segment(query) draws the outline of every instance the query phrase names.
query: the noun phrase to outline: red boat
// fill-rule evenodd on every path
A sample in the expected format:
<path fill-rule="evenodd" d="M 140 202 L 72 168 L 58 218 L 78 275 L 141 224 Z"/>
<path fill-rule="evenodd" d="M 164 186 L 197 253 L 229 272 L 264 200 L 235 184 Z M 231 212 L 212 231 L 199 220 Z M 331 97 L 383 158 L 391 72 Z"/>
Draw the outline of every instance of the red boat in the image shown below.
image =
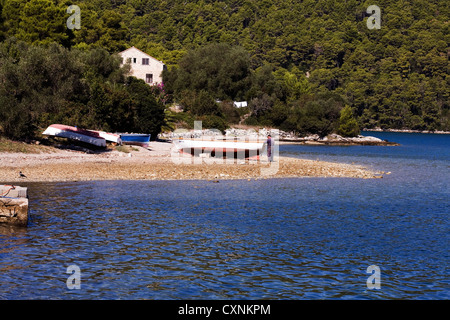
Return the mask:
<path fill-rule="evenodd" d="M 106 147 L 106 142 L 105 138 L 101 137 L 99 133 L 97 132 L 79 128 L 60 124 L 52 124 L 42 133 L 45 135 L 60 137 L 71 139 L 94 145 L 98 147 Z"/>

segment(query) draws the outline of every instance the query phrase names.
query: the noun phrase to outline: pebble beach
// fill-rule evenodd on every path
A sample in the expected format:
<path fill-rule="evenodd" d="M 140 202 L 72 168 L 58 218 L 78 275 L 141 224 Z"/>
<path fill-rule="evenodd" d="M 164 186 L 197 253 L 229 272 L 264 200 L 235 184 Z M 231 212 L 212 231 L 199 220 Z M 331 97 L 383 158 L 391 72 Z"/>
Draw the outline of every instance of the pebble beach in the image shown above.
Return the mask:
<path fill-rule="evenodd" d="M 373 172 L 357 165 L 282 157 L 276 158 L 276 162 L 268 163 L 262 155 L 261 161 L 249 161 L 237 160 L 233 163 L 213 162 L 206 159 L 183 158 L 181 162 L 173 157 L 171 143 L 161 142 L 151 142 L 148 148 L 134 146 L 125 152 L 114 150 L 98 153 L 88 153 L 80 151 L 53 149 L 40 153 L 0 153 L 0 182 L 5 183 L 32 182 L 87 181 L 92 180 L 211 180 L 215 182 L 226 179 L 255 179 L 305 177 L 339 177 L 368 179 L 381 177 L 379 173 Z M 27 177 L 20 177 L 19 172 L 23 173 Z"/>

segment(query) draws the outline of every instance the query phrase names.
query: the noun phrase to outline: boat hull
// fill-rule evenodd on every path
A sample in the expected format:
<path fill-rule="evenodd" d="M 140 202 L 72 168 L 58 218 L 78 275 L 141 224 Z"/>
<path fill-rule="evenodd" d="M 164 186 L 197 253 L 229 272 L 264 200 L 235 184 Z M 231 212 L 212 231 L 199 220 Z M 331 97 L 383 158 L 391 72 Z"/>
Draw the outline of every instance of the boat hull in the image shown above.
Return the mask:
<path fill-rule="evenodd" d="M 121 138 L 119 134 L 110 133 L 102 131 L 96 131 L 90 130 L 90 131 L 98 133 L 99 136 L 103 138 L 107 141 L 115 143 L 120 145 L 122 142 Z"/>
<path fill-rule="evenodd" d="M 92 131 L 87 130 L 75 127 L 57 124 L 55 124 L 48 127 L 42 134 L 46 135 L 65 138 L 78 141 L 89 144 L 99 147 L 106 147 L 106 140 L 97 133 Z"/>
<path fill-rule="evenodd" d="M 263 152 L 264 142 L 251 142 L 243 141 L 221 140 L 187 140 L 181 139 L 179 140 L 174 140 L 175 147 L 181 152 L 193 155 L 198 155 L 202 153 L 210 153 L 214 157 L 219 157 L 250 158 L 255 156 L 259 156 Z"/>
<path fill-rule="evenodd" d="M 149 134 L 120 134 L 120 137 L 123 144 L 132 145 L 136 145 L 144 147 L 148 147 L 149 145 L 151 135 Z"/>

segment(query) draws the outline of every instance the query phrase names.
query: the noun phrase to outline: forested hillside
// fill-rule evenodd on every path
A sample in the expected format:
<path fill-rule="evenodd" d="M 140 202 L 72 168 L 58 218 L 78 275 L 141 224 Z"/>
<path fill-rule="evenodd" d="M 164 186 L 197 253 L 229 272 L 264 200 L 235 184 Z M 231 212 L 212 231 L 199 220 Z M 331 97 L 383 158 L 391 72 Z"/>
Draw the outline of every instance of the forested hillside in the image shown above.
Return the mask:
<path fill-rule="evenodd" d="M 346 115 L 351 121 L 354 116 L 360 128 L 384 128 L 428 130 L 450 130 L 449 93 L 450 84 L 449 67 L 449 2 L 439 0 L 388 0 L 368 1 L 346 0 L 260 0 L 187 1 L 181 0 L 114 0 L 81 0 L 76 3 L 81 9 L 81 30 L 68 30 L 66 9 L 73 1 L 29 0 L 0 0 L 1 24 L 0 39 L 4 41 L 12 36 L 33 46 L 47 45 L 53 41 L 63 47 L 85 51 L 100 47 L 113 54 L 133 45 L 166 63 L 170 69 L 164 76 L 169 96 L 192 110 L 192 101 L 249 100 L 251 114 L 246 123 L 275 126 L 288 130 L 326 133 L 338 130 L 343 109 L 346 105 Z M 370 29 L 366 25 L 368 7 L 374 4 L 381 8 L 381 29 Z M 226 118 L 226 112 L 212 103 L 203 108 L 203 113 Z"/>

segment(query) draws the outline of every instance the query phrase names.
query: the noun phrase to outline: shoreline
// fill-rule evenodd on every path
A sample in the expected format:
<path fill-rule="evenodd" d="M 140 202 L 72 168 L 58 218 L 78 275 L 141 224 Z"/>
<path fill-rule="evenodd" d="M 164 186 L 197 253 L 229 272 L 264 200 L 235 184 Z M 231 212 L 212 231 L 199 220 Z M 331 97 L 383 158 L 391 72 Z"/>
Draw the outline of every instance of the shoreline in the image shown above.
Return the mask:
<path fill-rule="evenodd" d="M 399 146 L 400 144 L 370 136 L 365 136 L 359 135 L 356 137 L 345 137 L 335 134 L 331 134 L 327 136 L 322 138 L 317 135 L 313 135 L 305 137 L 300 138 L 286 137 L 280 138 L 280 144 L 289 144 L 312 145 L 319 145 L 342 146 Z"/>
<path fill-rule="evenodd" d="M 421 130 L 401 129 L 383 129 L 379 128 L 369 129 L 365 128 L 360 131 L 369 132 L 377 132 L 396 133 L 413 133 L 432 134 L 450 134 L 450 131 L 437 131 Z"/>
<path fill-rule="evenodd" d="M 205 163 L 204 159 L 196 158 L 196 162 L 200 161 L 202 163 L 180 163 L 171 158 L 171 152 L 172 144 L 163 142 L 151 142 L 148 149 L 133 146 L 133 150 L 128 153 L 121 152 L 114 150 L 101 153 L 90 154 L 79 151 L 63 150 L 55 149 L 51 152 L 27 154 L 17 153 L 0 153 L 0 183 L 53 182 L 93 181 L 102 180 L 210 180 L 216 182 L 223 180 L 247 180 L 279 178 L 326 177 L 357 178 L 361 179 L 382 178 L 382 173 L 374 172 L 358 165 L 283 157 L 279 157 L 276 162 L 269 163 L 264 160 L 259 162 L 246 160 L 238 160 L 233 163 Z M 26 178 L 19 178 L 19 170 L 25 174 Z"/>
<path fill-rule="evenodd" d="M 355 141 L 347 140 L 349 141 L 341 140 L 331 140 L 327 141 L 321 140 L 309 140 L 299 138 L 301 139 L 280 139 L 279 144 L 287 144 L 310 145 L 319 145 L 324 146 L 322 145 L 333 146 L 398 146 L 401 145 L 395 142 L 385 141 Z"/>

